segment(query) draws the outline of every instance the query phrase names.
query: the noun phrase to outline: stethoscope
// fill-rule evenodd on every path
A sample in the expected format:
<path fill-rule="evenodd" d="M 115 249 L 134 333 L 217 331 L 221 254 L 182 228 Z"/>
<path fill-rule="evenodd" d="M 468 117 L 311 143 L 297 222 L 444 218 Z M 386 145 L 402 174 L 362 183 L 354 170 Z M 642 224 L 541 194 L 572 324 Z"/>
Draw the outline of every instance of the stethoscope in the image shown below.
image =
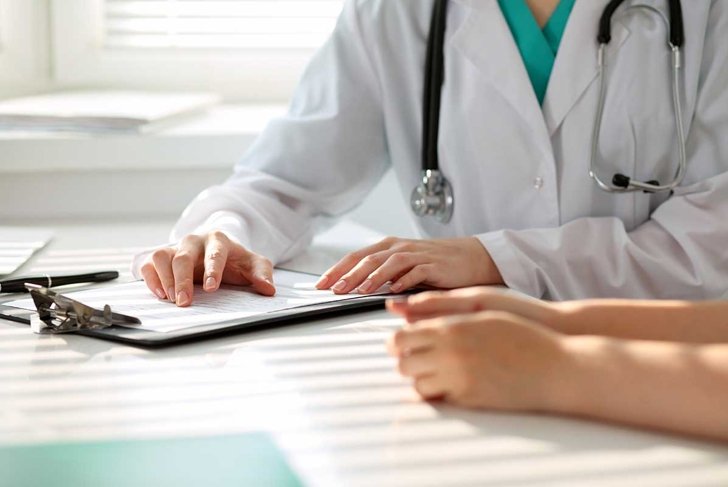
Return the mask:
<path fill-rule="evenodd" d="M 662 184 L 658 181 L 640 181 L 621 173 L 614 174 L 610 183 L 603 180 L 596 172 L 606 94 L 606 49 L 611 41 L 611 24 L 616 11 L 625 0 L 610 0 L 601 17 L 597 39 L 598 45 L 598 72 L 600 87 L 598 108 L 596 112 L 593 132 L 589 175 L 602 190 L 611 193 L 623 193 L 641 191 L 648 193 L 670 192 L 680 185 L 686 175 L 687 161 L 681 95 L 682 48 L 685 40 L 681 0 L 669 0 L 669 20 L 657 8 L 647 5 L 637 5 L 626 8 L 625 13 L 633 9 L 643 9 L 658 14 L 665 23 L 669 33 L 668 43 L 671 53 L 673 108 L 678 137 L 679 155 L 679 165 L 674 177 L 668 184 Z M 436 0 L 432 16 L 427 48 L 423 102 L 422 180 L 412 193 L 411 206 L 416 216 L 431 217 L 442 223 L 448 223 L 452 217 L 454 209 L 454 195 L 452 186 L 439 169 L 438 145 L 442 87 L 444 83 L 444 46 L 448 0 Z"/>

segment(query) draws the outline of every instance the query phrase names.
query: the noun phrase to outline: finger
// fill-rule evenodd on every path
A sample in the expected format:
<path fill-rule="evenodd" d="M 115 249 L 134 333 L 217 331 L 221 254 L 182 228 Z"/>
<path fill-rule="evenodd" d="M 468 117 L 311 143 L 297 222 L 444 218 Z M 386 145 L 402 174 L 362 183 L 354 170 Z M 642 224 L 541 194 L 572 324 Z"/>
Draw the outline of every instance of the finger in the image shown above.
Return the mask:
<path fill-rule="evenodd" d="M 401 375 L 408 377 L 420 377 L 434 374 L 441 367 L 436 352 L 432 349 L 427 350 L 415 352 L 400 358 L 398 365 L 398 370 Z"/>
<path fill-rule="evenodd" d="M 388 237 L 375 244 L 351 253 L 347 255 L 324 273 L 315 286 L 319 289 L 329 289 L 340 281 L 342 276 L 350 271 L 363 259 L 370 255 L 384 251 L 391 248 L 399 239 Z"/>
<path fill-rule="evenodd" d="M 145 283 L 150 290 L 160 299 L 166 299 L 166 294 L 163 289 L 164 289 L 163 285 L 157 273 L 154 268 L 154 264 L 150 261 L 145 264 L 141 267 L 141 273 Z"/>
<path fill-rule="evenodd" d="M 385 306 L 388 311 L 393 314 L 402 316 L 406 314 L 409 307 L 408 301 L 410 297 L 406 296 L 401 296 L 397 297 L 386 299 Z"/>
<path fill-rule="evenodd" d="M 205 269 L 203 285 L 205 291 L 209 292 L 216 291 L 219 287 L 222 281 L 223 272 L 226 265 L 229 252 L 230 241 L 225 237 L 221 237 L 213 233 L 209 238 L 205 250 Z"/>
<path fill-rule="evenodd" d="M 404 316 L 411 311 L 413 300 L 421 299 L 422 296 L 436 296 L 445 293 L 445 291 L 428 291 L 416 295 L 396 296 L 388 299 L 385 303 L 386 309 L 392 313 L 397 315 Z"/>
<path fill-rule="evenodd" d="M 386 263 L 393 254 L 393 250 L 385 250 L 365 257 L 352 269 L 341 278 L 332 288 L 335 293 L 340 294 L 345 294 L 350 292 L 359 287 L 361 292 L 367 293 L 372 284 L 371 282 L 366 282 L 369 276 Z"/>
<path fill-rule="evenodd" d="M 528 297 L 515 296 L 501 290 L 487 287 L 474 287 L 449 291 L 429 291 L 410 296 L 395 297 L 388 300 L 386 304 L 389 311 L 395 314 L 411 317 L 414 321 L 428 318 L 454 314 L 476 313 L 482 311 L 505 311 L 531 317 L 529 313 L 523 313 L 533 307 L 532 312 L 538 311 L 536 305 L 545 303 Z"/>
<path fill-rule="evenodd" d="M 408 322 L 405 329 L 408 330 L 425 330 L 429 329 L 438 330 L 448 326 L 452 323 L 462 319 L 463 316 L 470 316 L 468 315 L 448 315 L 443 317 L 427 318 L 420 320 Z"/>
<path fill-rule="evenodd" d="M 437 341 L 437 332 L 432 326 L 428 328 L 413 330 L 399 330 L 390 337 L 388 343 L 388 348 L 391 354 L 397 356 L 401 356 L 414 351 L 422 351 L 433 347 Z"/>
<path fill-rule="evenodd" d="M 414 267 L 400 279 L 393 283 L 390 289 L 395 293 L 404 291 L 413 288 L 418 285 L 421 284 L 430 278 L 435 266 L 431 264 L 421 264 Z"/>
<path fill-rule="evenodd" d="M 266 296 L 274 296 L 276 291 L 273 279 L 273 266 L 271 261 L 259 255 L 251 253 L 247 265 L 243 266 L 243 277 L 248 280 L 256 291 L 260 294 Z"/>
<path fill-rule="evenodd" d="M 155 251 L 152 255 L 152 263 L 154 264 L 155 270 L 160 279 L 162 286 L 162 288 L 165 292 L 167 299 L 173 302 L 175 301 L 175 291 L 174 278 L 172 270 L 172 259 L 176 251 L 174 248 L 166 248 Z"/>
<path fill-rule="evenodd" d="M 204 248 L 203 242 L 201 238 L 197 236 L 188 236 L 181 242 L 175 255 L 172 260 L 172 268 L 174 277 L 175 293 L 175 301 L 178 306 L 183 307 L 189 306 L 192 303 L 194 290 L 194 272 L 196 266 L 203 256 Z"/>
<path fill-rule="evenodd" d="M 350 269 L 343 275 L 338 278 L 331 289 L 337 294 L 345 294 L 350 292 L 363 282 L 366 276 L 384 263 L 391 254 L 392 250 L 385 250 L 367 255 L 363 257 Z M 333 280 L 335 275 L 330 273 L 329 277 Z"/>
<path fill-rule="evenodd" d="M 484 302 L 471 294 L 462 293 L 462 290 L 455 291 L 434 293 L 423 293 L 412 298 L 408 303 L 408 308 L 405 314 L 409 322 L 432 317 L 436 317 L 453 314 L 461 314 L 482 311 L 484 308 Z"/>
<path fill-rule="evenodd" d="M 423 399 L 428 400 L 432 400 L 441 399 L 445 397 L 447 393 L 447 385 L 439 375 L 419 376 L 414 383 L 414 388 Z"/>
<path fill-rule="evenodd" d="M 426 267 L 422 264 L 427 261 L 427 256 L 420 254 L 399 252 L 393 254 L 378 268 L 369 274 L 364 281 L 359 287 L 358 291 L 364 294 L 377 291 L 388 282 L 395 279 L 403 274 L 407 275 L 411 273 L 416 269 L 420 269 L 424 273 L 432 267 Z M 400 287 L 396 289 L 392 289 L 393 292 L 398 292 L 404 289 Z M 420 282 L 426 280 L 428 276 L 424 274 Z"/>

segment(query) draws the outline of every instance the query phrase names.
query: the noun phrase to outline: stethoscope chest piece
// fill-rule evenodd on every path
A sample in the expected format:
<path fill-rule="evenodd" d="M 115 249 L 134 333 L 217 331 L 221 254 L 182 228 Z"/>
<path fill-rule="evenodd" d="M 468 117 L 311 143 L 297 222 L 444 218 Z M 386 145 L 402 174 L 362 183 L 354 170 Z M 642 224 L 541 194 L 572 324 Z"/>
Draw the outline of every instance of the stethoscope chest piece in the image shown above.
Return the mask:
<path fill-rule="evenodd" d="M 422 181 L 413 191 L 411 197 L 411 206 L 414 214 L 420 217 L 432 217 L 441 223 L 447 223 L 451 220 L 454 209 L 454 196 L 452 187 L 448 180 L 437 170 L 427 170 L 422 172 Z"/>

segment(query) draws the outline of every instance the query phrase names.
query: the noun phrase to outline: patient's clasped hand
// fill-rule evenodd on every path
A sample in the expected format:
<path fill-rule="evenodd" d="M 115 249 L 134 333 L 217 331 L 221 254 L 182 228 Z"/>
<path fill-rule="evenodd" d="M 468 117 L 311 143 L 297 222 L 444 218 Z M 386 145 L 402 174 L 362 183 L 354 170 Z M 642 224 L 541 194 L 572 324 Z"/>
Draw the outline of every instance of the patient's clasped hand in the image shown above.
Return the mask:
<path fill-rule="evenodd" d="M 398 359 L 399 372 L 413 379 L 416 390 L 424 399 L 441 399 L 461 406 L 509 411 L 523 411 L 577 415 L 724 440 L 728 440 L 728 423 L 725 413 L 728 391 L 728 302 L 706 302 L 702 303 L 604 300 L 548 303 L 489 288 L 472 288 L 455 291 L 426 293 L 388 302 L 388 310 L 407 319 L 406 327 L 392 336 L 388 344 L 389 352 Z"/>

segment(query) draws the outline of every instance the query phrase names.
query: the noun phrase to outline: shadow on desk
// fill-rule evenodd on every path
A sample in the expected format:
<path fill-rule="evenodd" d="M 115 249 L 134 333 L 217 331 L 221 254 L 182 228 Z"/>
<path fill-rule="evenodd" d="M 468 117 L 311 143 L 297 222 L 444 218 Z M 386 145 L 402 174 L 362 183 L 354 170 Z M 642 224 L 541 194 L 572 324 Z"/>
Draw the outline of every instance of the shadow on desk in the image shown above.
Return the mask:
<path fill-rule="evenodd" d="M 718 445 L 566 418 L 486 413 L 421 402 L 407 381 L 395 372 L 395 361 L 386 355 L 383 342 L 401 324 L 380 312 L 217 339 L 160 350 L 138 349 L 78 336 L 33 337 L 26 326 L 0 327 L 0 438 L 37 441 L 208 435 L 262 430 L 271 434 L 309 485 L 385 486 L 392 485 L 440 486 L 445 485 L 514 486 L 541 485 L 728 485 L 728 450 Z"/>
<path fill-rule="evenodd" d="M 472 431 L 472 437 L 482 439 L 480 453 L 476 444 L 457 458 L 447 459 L 447 467 L 466 472 L 471 467 L 485 468 L 493 480 L 479 479 L 471 483 L 463 474 L 462 485 L 488 486 L 561 485 L 724 485 L 728 474 L 725 445 L 574 418 L 520 414 L 494 413 L 462 409 L 441 403 L 432 403 L 438 412 L 438 420 L 465 423 Z M 459 439 L 439 438 L 441 451 L 458 450 Z M 426 471 L 431 468 L 427 461 L 409 463 Z M 708 472 L 715 467 L 715 476 L 707 474 L 693 477 L 697 470 Z M 498 445 L 498 451 L 494 452 L 489 445 Z M 695 478 L 702 478 L 703 482 L 693 483 Z"/>

